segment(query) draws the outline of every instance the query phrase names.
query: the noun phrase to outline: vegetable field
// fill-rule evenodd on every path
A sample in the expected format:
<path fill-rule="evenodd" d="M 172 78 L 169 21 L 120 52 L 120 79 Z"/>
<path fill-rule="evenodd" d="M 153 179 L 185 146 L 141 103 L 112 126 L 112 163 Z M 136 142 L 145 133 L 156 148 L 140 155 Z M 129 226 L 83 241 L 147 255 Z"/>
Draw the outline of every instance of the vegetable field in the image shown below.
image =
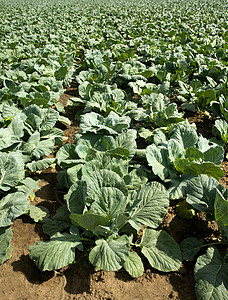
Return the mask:
<path fill-rule="evenodd" d="M 228 300 L 228 206 L 227 193 L 228 171 L 228 3 L 224 0 L 166 0 L 136 1 L 78 0 L 24 1 L 0 0 L 0 265 L 0 299 L 177 299 Z"/>

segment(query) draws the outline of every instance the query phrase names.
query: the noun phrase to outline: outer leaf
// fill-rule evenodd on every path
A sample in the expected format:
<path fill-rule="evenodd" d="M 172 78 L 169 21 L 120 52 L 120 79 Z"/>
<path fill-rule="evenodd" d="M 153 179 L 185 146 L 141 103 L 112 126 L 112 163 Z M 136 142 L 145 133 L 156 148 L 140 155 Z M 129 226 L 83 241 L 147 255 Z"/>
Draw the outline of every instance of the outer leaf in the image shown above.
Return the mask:
<path fill-rule="evenodd" d="M 128 259 L 125 261 L 124 265 L 123 265 L 125 269 L 132 277 L 136 278 L 142 276 L 144 271 L 144 267 L 141 259 L 139 255 L 135 252 L 130 252 Z"/>
<path fill-rule="evenodd" d="M 109 112 L 111 113 L 105 118 L 102 116 L 94 112 L 90 112 L 92 113 L 88 113 L 81 116 L 80 127 L 82 133 L 89 132 L 87 131 L 96 133 L 102 130 L 106 131 L 110 134 L 117 134 L 123 130 L 123 129 L 127 129 L 130 125 L 131 120 L 129 117 L 125 116 L 126 117 L 121 117 L 117 114 L 113 112 Z"/>
<path fill-rule="evenodd" d="M 13 223 L 14 219 L 18 217 L 24 213 L 29 203 L 28 198 L 28 196 L 22 192 L 18 192 L 9 194 L 0 200 L 0 227 L 3 227 L 11 225 Z"/>
<path fill-rule="evenodd" d="M 66 171 L 66 176 L 65 180 L 67 181 L 68 185 L 67 187 L 71 186 L 73 184 L 78 181 L 81 177 L 81 169 L 83 166 L 83 164 L 78 164 L 72 167 L 67 168 Z"/>
<path fill-rule="evenodd" d="M 54 147 L 55 143 L 54 137 L 53 139 L 51 139 L 40 141 L 38 146 L 32 151 L 32 155 L 39 159 L 42 157 L 49 155 L 52 151 Z"/>
<path fill-rule="evenodd" d="M 219 119 L 215 121 L 215 127 L 217 130 L 220 136 L 225 143 L 227 143 L 228 141 L 228 122 L 227 124 L 226 120 Z"/>
<path fill-rule="evenodd" d="M 21 191 L 28 195 L 28 196 L 32 194 L 36 191 L 40 189 L 39 184 L 39 180 L 35 180 L 30 177 L 27 177 L 25 178 L 21 181 L 20 182 L 18 186 L 17 184 L 17 190 L 20 191 Z"/>
<path fill-rule="evenodd" d="M 86 199 L 86 183 L 83 181 L 78 181 L 74 183 L 70 188 L 67 195 L 65 197 L 66 203 L 67 201 L 67 206 L 70 212 L 73 213 L 79 214 L 83 212 L 85 199 Z"/>
<path fill-rule="evenodd" d="M 210 300 L 227 299 L 227 294 L 228 284 L 227 280 L 228 276 L 228 264 L 220 254 L 218 249 L 214 247 L 209 247 L 205 255 L 200 256 L 197 260 L 194 271 L 195 275 L 194 274 L 196 283 L 195 288 L 197 299 L 202 300 Z"/>
<path fill-rule="evenodd" d="M 170 139 L 168 143 L 168 152 L 170 161 L 174 162 L 177 157 L 181 157 L 184 154 L 185 150 L 182 143 L 181 143 L 174 139 Z"/>
<path fill-rule="evenodd" d="M 228 240 L 228 203 L 227 199 L 224 198 L 221 192 L 217 189 L 216 190 L 216 196 L 214 205 L 214 209 L 215 219 L 219 227 L 223 230 L 224 230 L 227 240 Z"/>
<path fill-rule="evenodd" d="M 38 161 L 34 161 L 30 163 L 29 163 L 25 166 L 30 169 L 33 172 L 35 172 L 47 169 L 49 166 L 55 162 L 55 158 L 46 158 Z"/>
<path fill-rule="evenodd" d="M 15 141 L 12 137 L 11 131 L 7 128 L 1 128 L 0 131 L 0 150 L 7 148 L 12 145 Z"/>
<path fill-rule="evenodd" d="M 13 231 L 12 231 L 11 227 L 1 227 L 0 230 L 0 264 L 4 263 L 7 260 L 11 257 L 12 251 L 12 246 L 10 243 L 13 235 Z"/>
<path fill-rule="evenodd" d="M 69 217 L 70 213 L 66 206 L 67 205 L 64 205 L 57 209 L 56 214 L 51 218 L 52 219 L 48 218 L 45 220 L 44 221 L 43 227 L 43 231 L 50 236 L 54 235 L 54 234 L 63 230 L 71 226 L 72 225 L 70 220 Z"/>
<path fill-rule="evenodd" d="M 16 186 L 19 181 L 23 179 L 24 175 L 24 161 L 23 161 L 21 153 L 17 152 L 12 152 L 8 154 L 4 153 L 0 153 L 0 187 L 3 191 L 7 191 L 12 187 Z"/>
<path fill-rule="evenodd" d="M 188 124 L 179 124 L 173 128 L 173 133 L 171 137 L 173 139 L 174 139 L 180 143 L 184 149 L 186 149 L 190 147 L 195 145 L 198 140 L 198 136 L 196 130 L 193 128 Z"/>
<path fill-rule="evenodd" d="M 49 216 L 49 212 L 48 209 L 42 206 L 38 206 L 30 205 L 28 209 L 29 211 L 29 216 L 36 222 L 42 221 Z"/>
<path fill-rule="evenodd" d="M 193 175 L 184 174 L 180 177 L 178 177 L 171 179 L 169 187 L 170 199 L 178 199 L 183 198 L 186 194 L 187 186 L 188 188 L 188 183 L 191 178 L 193 178 Z"/>
<path fill-rule="evenodd" d="M 36 131 L 32 134 L 31 135 L 27 141 L 28 142 L 24 142 L 22 146 L 22 150 L 23 154 L 26 154 L 31 155 L 32 151 L 38 147 L 40 139 L 40 133 L 37 131 Z"/>
<path fill-rule="evenodd" d="M 215 187 L 216 188 L 217 188 L 224 193 L 226 189 L 221 185 L 219 183 L 217 180 L 211 177 L 207 177 L 207 176 L 203 174 L 199 176 L 191 179 L 188 183 L 187 193 L 187 197 L 186 201 L 190 204 L 195 208 L 199 210 L 204 212 L 213 214 L 214 212 L 214 204 L 216 193 Z"/>
<path fill-rule="evenodd" d="M 100 239 L 96 241 L 96 245 L 91 251 L 89 255 L 89 259 L 92 264 L 98 269 L 101 269 L 105 271 L 116 271 L 120 269 L 124 264 L 128 258 L 129 257 L 130 249 L 130 245 L 129 238 L 125 235 L 122 236 L 116 239 L 110 239 L 108 240 Z"/>
<path fill-rule="evenodd" d="M 184 168 L 184 173 L 188 174 L 192 174 L 196 176 L 202 174 L 206 174 L 206 175 L 214 177 L 215 179 L 219 179 L 219 178 L 224 176 L 223 170 L 218 166 L 217 166 L 213 163 L 210 162 L 198 163 L 195 162 Z"/>
<path fill-rule="evenodd" d="M 169 173 L 168 152 L 168 150 L 162 146 L 157 146 L 155 144 L 148 146 L 146 149 L 146 157 L 149 165 L 153 167 L 152 168 L 154 174 L 157 175 L 163 180 L 167 177 L 168 177 Z"/>
<path fill-rule="evenodd" d="M 159 226 L 163 218 L 167 211 L 169 204 L 169 194 L 163 185 L 157 182 L 152 182 L 152 183 L 145 185 L 139 190 L 134 192 L 131 196 L 131 201 L 134 204 L 130 208 L 130 212 L 131 220 L 142 223 L 143 224 L 155 228 Z"/>
<path fill-rule="evenodd" d="M 205 161 L 209 161 L 212 162 L 217 165 L 220 165 L 224 158 L 224 151 L 223 147 L 219 146 L 213 146 L 215 147 L 210 147 L 210 149 L 209 149 L 203 153 L 204 159 Z"/>
<path fill-rule="evenodd" d="M 194 259 L 195 253 L 196 255 L 201 248 L 201 247 L 204 243 L 204 241 L 202 240 L 197 240 L 199 239 L 192 237 L 191 237 L 184 239 L 179 245 L 182 253 L 182 257 L 184 259 L 182 260 L 191 261 Z"/>
<path fill-rule="evenodd" d="M 129 152 L 128 157 L 131 158 L 135 155 L 137 147 L 136 143 L 137 131 L 133 129 L 130 129 L 118 135 L 115 141 L 116 142 L 116 146 L 117 150 L 119 148 L 127 149 Z M 112 151 L 115 152 L 115 151 L 116 150 Z"/>
<path fill-rule="evenodd" d="M 75 257 L 75 250 L 81 243 L 77 235 L 67 234 L 62 234 L 58 233 L 49 240 L 51 241 L 41 242 L 36 242 L 34 246 L 29 246 L 29 255 L 34 261 L 39 269 L 43 271 L 49 270 L 49 271 L 61 268 L 68 265 L 74 261 Z"/>
<path fill-rule="evenodd" d="M 51 129 L 54 127 L 59 118 L 59 113 L 55 110 L 51 108 L 47 108 L 42 110 L 42 117 L 41 130 L 44 131 Z"/>
<path fill-rule="evenodd" d="M 57 151 L 56 157 L 58 164 L 62 164 L 60 163 L 67 161 L 76 160 L 80 158 L 76 152 L 76 146 L 73 144 L 66 144 L 62 146 L 58 152 Z"/>
<path fill-rule="evenodd" d="M 159 270 L 164 272 L 177 271 L 181 264 L 181 252 L 179 247 L 176 243 L 173 238 L 164 231 L 160 230 L 161 231 L 154 231 L 156 230 L 146 228 L 143 233 L 143 237 L 141 242 L 142 252 L 146 257 L 152 267 Z"/>
<path fill-rule="evenodd" d="M 85 176 L 89 177 L 91 173 L 97 170 L 100 170 L 104 168 L 102 163 L 99 160 L 95 159 L 90 161 L 89 161 L 84 164 L 82 168 L 82 175 Z"/>
<path fill-rule="evenodd" d="M 140 189 L 142 185 L 147 183 L 148 179 L 148 171 L 144 166 L 138 165 L 133 167 L 136 167 L 129 173 L 129 177 L 131 181 L 128 184 L 128 188 L 131 189 Z M 128 175 L 125 177 L 126 178 Z"/>

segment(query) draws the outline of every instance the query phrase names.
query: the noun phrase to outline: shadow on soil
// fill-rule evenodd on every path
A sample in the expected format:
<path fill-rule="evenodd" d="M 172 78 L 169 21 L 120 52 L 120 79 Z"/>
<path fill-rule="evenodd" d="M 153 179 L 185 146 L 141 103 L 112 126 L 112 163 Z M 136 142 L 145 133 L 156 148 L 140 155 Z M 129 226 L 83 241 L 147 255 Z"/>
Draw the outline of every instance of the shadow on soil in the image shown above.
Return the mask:
<path fill-rule="evenodd" d="M 68 268 L 65 271 L 64 268 L 57 272 L 51 271 L 45 271 L 43 272 L 38 269 L 34 262 L 30 259 L 29 255 L 22 255 L 19 260 L 12 262 L 13 272 L 20 272 L 24 274 L 26 278 L 30 283 L 39 285 L 49 280 L 55 276 L 65 276 L 66 280 L 66 284 L 64 288 L 67 293 L 74 294 L 79 294 L 90 291 L 90 283 L 91 273 L 92 269 L 89 266 L 79 267 L 77 265 L 73 265 Z"/>
<path fill-rule="evenodd" d="M 169 277 L 170 282 L 173 286 L 173 290 L 177 292 L 180 300 L 196 300 L 196 295 L 195 297 L 194 289 L 195 283 L 193 277 L 193 263 L 191 267 L 185 268 L 184 266 L 177 272 L 171 273 Z"/>
<path fill-rule="evenodd" d="M 28 255 L 21 255 L 20 259 L 12 263 L 13 269 L 13 271 L 23 273 L 26 277 L 26 278 L 30 283 L 37 284 L 41 284 L 46 281 L 47 281 L 53 277 L 54 275 L 54 271 L 47 271 L 43 272 L 38 269 L 35 264 L 30 258 Z"/>
<path fill-rule="evenodd" d="M 90 290 L 90 285 L 92 268 L 88 265 L 81 266 L 81 267 L 76 264 L 68 268 L 64 273 L 67 282 L 65 288 L 64 288 L 67 293 L 76 294 L 80 294 L 86 292 L 88 293 Z"/>

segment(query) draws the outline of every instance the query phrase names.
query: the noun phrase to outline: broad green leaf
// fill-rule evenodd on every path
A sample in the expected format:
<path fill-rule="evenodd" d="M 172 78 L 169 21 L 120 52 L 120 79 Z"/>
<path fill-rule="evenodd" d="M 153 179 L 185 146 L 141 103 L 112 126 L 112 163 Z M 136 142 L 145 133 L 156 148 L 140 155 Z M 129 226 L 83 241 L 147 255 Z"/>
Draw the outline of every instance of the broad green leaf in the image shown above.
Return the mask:
<path fill-rule="evenodd" d="M 100 239 L 96 241 L 96 246 L 90 251 L 89 258 L 90 262 L 93 264 L 96 269 L 100 269 L 106 271 L 116 271 L 120 269 L 124 264 L 128 258 L 129 257 L 130 249 L 130 245 L 129 238 L 125 235 L 124 235 L 116 239 L 109 238 L 111 239 L 108 240 Z"/>
<path fill-rule="evenodd" d="M 220 165 L 224 158 L 224 151 L 223 147 L 219 146 L 214 146 L 212 147 L 203 153 L 204 159 L 205 161 L 209 161 L 212 162 L 217 165 Z"/>
<path fill-rule="evenodd" d="M 117 114 L 113 112 L 110 112 L 108 116 L 105 118 L 102 116 L 94 112 L 90 112 L 92 113 L 88 113 L 81 116 L 80 124 L 80 128 L 82 132 L 83 133 L 88 132 L 92 132 L 96 133 L 100 131 L 105 131 L 109 133 L 110 134 L 117 134 L 130 126 L 131 119 L 129 117 L 125 116 L 126 117 L 121 117 Z"/>
<path fill-rule="evenodd" d="M 205 174 L 209 176 L 213 177 L 218 180 L 219 178 L 224 176 L 223 170 L 218 166 L 217 166 L 213 163 L 209 162 L 197 163 L 199 162 L 194 162 L 190 164 L 186 166 L 185 165 L 184 172 L 186 174 L 192 174 L 196 176 L 197 176 L 201 174 Z"/>
<path fill-rule="evenodd" d="M 170 139 L 168 143 L 168 153 L 170 161 L 174 162 L 177 157 L 182 157 L 185 152 L 185 150 L 182 143 L 180 143 L 176 140 L 174 139 Z"/>
<path fill-rule="evenodd" d="M 175 200 L 173 199 L 178 199 L 183 198 L 186 194 L 187 189 L 189 180 L 193 178 L 194 176 L 192 175 L 184 174 L 180 177 L 175 177 L 171 179 L 168 192 L 169 190 L 170 199 Z"/>
<path fill-rule="evenodd" d="M 32 151 L 32 155 L 39 159 L 50 154 L 53 150 L 55 143 L 54 139 L 47 139 L 49 140 L 44 140 L 40 141 L 37 147 Z"/>
<path fill-rule="evenodd" d="M 172 134 L 171 138 L 177 140 L 175 141 L 179 142 L 182 147 L 182 148 L 186 149 L 193 146 L 197 143 L 198 139 L 198 136 L 196 130 L 190 126 L 191 125 L 187 123 L 185 124 L 179 124 L 175 126 L 172 130 L 173 134 Z"/>
<path fill-rule="evenodd" d="M 86 196 L 86 183 L 83 181 L 78 181 L 74 183 L 70 188 L 67 195 L 65 197 L 66 203 L 67 201 L 67 206 L 69 211 L 74 214 L 78 214 L 82 213 L 84 208 Z"/>
<path fill-rule="evenodd" d="M 78 155 L 80 159 L 86 159 L 87 154 L 89 150 L 89 147 L 86 145 L 82 145 L 84 144 L 80 145 L 80 144 L 76 146 L 75 150 Z"/>
<path fill-rule="evenodd" d="M 197 240 L 199 239 L 192 237 L 190 237 L 185 239 L 179 244 L 182 254 L 182 256 L 183 260 L 187 261 L 191 261 L 195 258 L 194 257 L 199 251 L 204 243 L 204 241 L 202 240 Z"/>
<path fill-rule="evenodd" d="M 84 214 L 71 214 L 70 217 L 71 220 L 74 225 L 78 226 L 78 225 L 84 228 L 93 232 L 97 226 L 101 225 L 104 226 L 109 225 L 110 221 L 109 218 L 105 217 L 101 215 L 96 215 L 88 212 Z"/>
<path fill-rule="evenodd" d="M 139 136 L 149 141 L 151 140 L 154 133 L 153 130 L 146 128 L 142 127 L 141 129 L 140 127 L 139 133 L 138 131 Z M 162 134 L 161 130 L 160 133 Z"/>
<path fill-rule="evenodd" d="M 13 223 L 14 219 L 18 217 L 24 213 L 29 203 L 28 199 L 28 195 L 22 192 L 18 192 L 14 193 L 10 193 L 6 196 L 1 199 L 0 204 L 0 227 L 3 227 L 11 225 Z"/>
<path fill-rule="evenodd" d="M 113 151 L 115 150 L 116 152 L 116 145 L 114 137 L 106 135 L 102 136 L 101 136 L 94 145 L 93 148 L 98 151 Z"/>
<path fill-rule="evenodd" d="M 6 128 L 1 128 L 0 131 L 0 150 L 7 148 L 12 145 L 15 141 L 13 138 L 12 133 L 11 135 L 10 129 Z"/>
<path fill-rule="evenodd" d="M 116 144 L 116 148 L 122 148 L 128 150 L 129 154 L 128 155 L 127 154 L 128 158 L 133 158 L 134 154 L 135 155 L 137 147 L 136 143 L 137 131 L 133 129 L 129 129 L 125 132 L 123 132 L 117 136 L 115 140 Z M 112 151 L 115 153 L 115 150 Z"/>
<path fill-rule="evenodd" d="M 123 265 L 125 269 L 132 277 L 136 278 L 142 276 L 144 271 L 144 267 L 141 259 L 139 255 L 135 252 L 130 252 L 128 259 L 125 261 L 124 265 Z"/>
<path fill-rule="evenodd" d="M 32 134 L 31 135 L 27 141 L 22 144 L 22 148 L 21 148 L 23 153 L 26 154 L 27 154 L 31 155 L 32 151 L 38 147 L 40 139 L 40 133 L 37 131 L 36 131 Z"/>
<path fill-rule="evenodd" d="M 132 193 L 130 200 L 132 204 L 130 208 L 130 216 L 131 220 L 138 222 L 153 228 L 157 228 L 160 224 L 167 211 L 169 204 L 169 196 L 168 192 L 163 185 L 157 182 L 152 182 L 145 185 L 139 190 Z"/>
<path fill-rule="evenodd" d="M 228 124 L 226 120 L 221 119 L 217 119 L 215 122 L 215 127 L 217 130 L 219 135 L 226 144 L 228 141 Z"/>
<path fill-rule="evenodd" d="M 87 99 L 91 96 L 92 84 L 91 84 L 87 81 L 85 81 L 80 84 L 78 89 L 80 97 L 83 99 Z"/>
<path fill-rule="evenodd" d="M 204 159 L 203 153 L 198 149 L 194 147 L 190 147 L 186 149 L 185 158 L 189 160 L 190 161 L 194 161 L 195 159 L 195 161 L 199 160 Z"/>
<path fill-rule="evenodd" d="M 169 169 L 168 154 L 168 150 L 162 146 L 157 146 L 154 144 L 149 146 L 146 149 L 146 156 L 148 163 L 152 168 L 154 174 L 157 175 L 163 180 L 167 177 L 169 176 Z"/>
<path fill-rule="evenodd" d="M 49 216 L 49 212 L 47 208 L 42 206 L 37 206 L 31 205 L 28 207 L 29 215 L 35 222 L 39 222 L 42 221 Z"/>
<path fill-rule="evenodd" d="M 151 132 L 153 132 L 153 141 L 156 146 L 163 145 L 167 145 L 168 140 L 166 136 L 161 129 L 155 129 Z"/>
<path fill-rule="evenodd" d="M 67 187 L 69 187 L 81 178 L 81 173 L 82 167 L 85 165 L 81 164 L 78 164 L 72 167 L 67 168 L 66 171 L 66 175 L 65 179 L 67 182 Z"/>
<path fill-rule="evenodd" d="M 55 138 L 56 143 L 60 146 L 64 138 L 64 132 L 60 129 L 55 127 L 53 128 L 52 128 L 48 130 L 42 131 L 41 134 L 41 138 L 44 139 L 48 139 Z"/>
<path fill-rule="evenodd" d="M 12 121 L 9 125 L 8 128 L 11 132 L 11 134 L 17 138 L 22 138 L 24 135 L 24 123 L 22 119 L 20 114 L 19 114 L 15 116 L 14 117 Z"/>
<path fill-rule="evenodd" d="M 126 196 L 128 192 L 124 181 L 118 174 L 110 170 L 102 169 L 104 170 L 98 170 L 91 173 L 89 177 L 86 176 L 82 176 L 82 180 L 86 181 L 87 185 L 87 194 L 90 199 L 94 200 L 99 196 L 101 192 L 101 188 L 106 187 L 114 187 L 121 191 Z"/>
<path fill-rule="evenodd" d="M 120 157 L 124 159 L 128 159 L 130 157 L 130 153 L 128 149 L 120 148 L 114 148 L 116 149 L 109 150 L 108 153 L 115 157 Z"/>
<path fill-rule="evenodd" d="M 50 236 L 54 235 L 54 234 L 63 230 L 71 226 L 72 225 L 70 220 L 69 217 L 70 213 L 66 205 L 64 205 L 57 209 L 56 213 L 52 218 L 48 218 L 44 220 L 43 229 L 44 232 Z"/>
<path fill-rule="evenodd" d="M 228 202 L 227 200 L 217 188 L 216 190 L 216 195 L 214 205 L 214 209 L 215 219 L 220 229 L 224 230 L 227 240 L 228 238 Z"/>
<path fill-rule="evenodd" d="M 207 213 L 214 214 L 214 203 L 216 195 L 216 188 L 217 188 L 222 192 L 224 193 L 226 189 L 215 179 L 213 177 L 209 177 L 203 174 L 193 178 L 188 182 L 187 195 L 187 197 L 186 201 L 196 209 Z"/>
<path fill-rule="evenodd" d="M 68 71 L 68 70 L 67 66 L 62 66 L 57 70 L 56 70 L 54 74 L 56 78 L 56 80 L 64 80 L 66 75 Z"/>
<path fill-rule="evenodd" d="M 129 173 L 129 174 L 131 181 L 128 185 L 128 188 L 131 189 L 140 189 L 140 187 L 148 182 L 148 175 L 147 171 L 149 171 L 143 167 L 145 166 L 138 166 Z"/>
<path fill-rule="evenodd" d="M 39 184 L 39 180 L 35 180 L 30 177 L 26 177 L 21 181 L 20 182 L 17 186 L 17 190 L 23 192 L 29 196 L 32 194 L 36 191 L 40 189 Z"/>
<path fill-rule="evenodd" d="M 228 281 L 227 283 L 228 271 L 228 264 L 220 254 L 218 249 L 214 247 L 208 247 L 206 254 L 202 255 L 197 259 L 194 271 L 194 275 L 196 283 L 195 287 L 195 291 L 197 296 L 197 299 L 202 300 L 208 300 L 227 299 Z"/>
<path fill-rule="evenodd" d="M 10 244 L 13 235 L 13 231 L 12 231 L 11 227 L 1 227 L 0 230 L 0 265 L 2 264 L 11 257 L 12 251 L 13 249 L 11 243 Z"/>
<path fill-rule="evenodd" d="M 59 118 L 59 113 L 55 110 L 51 108 L 46 108 L 42 110 L 42 120 L 40 128 L 43 132 L 44 131 L 54 128 L 55 125 Z"/>
<path fill-rule="evenodd" d="M 128 173 L 129 166 L 129 162 L 123 159 L 119 158 L 112 158 L 112 160 L 108 163 L 104 162 L 104 165 L 105 163 L 107 169 L 111 170 L 118 174 L 120 177 L 124 178 Z M 139 172 L 140 174 L 140 169 Z"/>
<path fill-rule="evenodd" d="M 118 189 L 114 187 L 102 187 L 99 195 L 92 204 L 90 210 L 91 213 L 98 215 L 106 216 L 109 218 L 114 218 L 123 213 L 126 207 L 127 203 L 127 201 L 125 195 Z"/>
<path fill-rule="evenodd" d="M 61 165 L 62 162 L 70 161 L 74 160 L 78 160 L 79 158 L 79 157 L 76 151 L 76 146 L 73 144 L 64 144 L 59 150 L 56 155 L 56 158 L 59 165 Z"/>
<path fill-rule="evenodd" d="M 84 164 L 81 171 L 82 171 L 82 175 L 85 176 L 89 177 L 91 173 L 97 170 L 99 170 L 104 169 L 103 165 L 99 160 L 95 159 L 90 161 L 89 161 Z"/>
<path fill-rule="evenodd" d="M 24 175 L 24 162 L 21 153 L 17 152 L 12 152 L 8 154 L 6 153 L 0 153 L 0 189 L 4 191 L 7 191 L 12 187 L 16 186 L 19 181 L 23 179 Z"/>
<path fill-rule="evenodd" d="M 32 161 L 32 162 L 27 164 L 26 167 L 30 169 L 33 172 L 41 171 L 46 169 L 52 164 L 55 162 L 55 158 L 47 158 L 37 161 Z"/>
<path fill-rule="evenodd" d="M 181 264 L 181 252 L 179 247 L 172 237 L 162 230 L 158 231 L 151 229 L 146 228 L 143 233 L 141 244 L 142 252 L 146 257 L 152 267 L 159 270 L 164 272 L 177 271 Z"/>
<path fill-rule="evenodd" d="M 81 243 L 79 238 L 77 235 L 67 234 L 62 234 L 58 233 L 48 241 L 44 242 L 36 242 L 34 246 L 29 246 L 29 255 L 34 261 L 37 266 L 40 270 L 44 271 L 48 270 L 49 271 L 59 269 L 68 265 L 72 263 L 75 259 L 75 250 Z"/>

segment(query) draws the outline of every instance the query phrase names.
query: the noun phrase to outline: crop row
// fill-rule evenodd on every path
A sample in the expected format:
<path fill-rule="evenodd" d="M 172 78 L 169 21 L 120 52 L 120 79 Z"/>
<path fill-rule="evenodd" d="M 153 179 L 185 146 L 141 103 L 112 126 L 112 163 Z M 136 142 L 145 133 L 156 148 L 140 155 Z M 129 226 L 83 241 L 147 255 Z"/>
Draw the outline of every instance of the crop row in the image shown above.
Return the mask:
<path fill-rule="evenodd" d="M 228 213 L 227 190 L 218 180 L 224 175 L 221 167 L 226 151 L 228 136 L 228 89 L 227 82 L 228 70 L 227 63 L 228 37 L 226 1 L 167 1 L 129 1 L 55 1 L 51 2 L 35 1 L 23 1 L 23 10 L 12 0 L 0 1 L 2 9 L 0 23 L 1 48 L 0 61 L 0 204 L 0 264 L 10 258 L 12 251 L 11 241 L 12 235 L 11 225 L 17 217 L 27 213 L 36 222 L 43 222 L 43 231 L 50 236 L 50 240 L 29 247 L 29 254 L 41 271 L 59 269 L 75 262 L 79 251 L 89 251 L 89 260 L 96 270 L 117 271 L 123 267 L 132 277 L 140 277 L 144 271 L 142 256 L 146 257 L 152 267 L 163 272 L 178 271 L 183 261 L 195 260 L 196 296 L 200 299 L 227 299 L 227 219 Z M 179 244 L 162 228 L 161 224 L 171 200 L 181 204 L 186 214 L 201 212 L 205 214 L 208 221 L 216 221 L 221 232 L 219 239 L 211 244 L 193 237 L 188 237 Z M 40 188 L 34 176 L 50 166 L 57 166 L 58 187 L 64 191 L 64 202 L 51 219 L 46 208 L 32 205 L 35 190 Z M 198 133 L 196 125 L 188 122 L 186 115 L 188 111 L 204 113 L 214 121 L 210 139 Z M 74 121 L 80 121 L 80 131 L 74 134 L 74 142 L 62 145 L 64 138 L 61 123 L 69 126 Z M 68 100 L 67 109 L 75 119 L 70 121 L 65 113 L 65 107 L 58 100 L 68 85 L 77 86 L 77 95 Z M 206 253 L 200 250 L 207 248 Z"/>

